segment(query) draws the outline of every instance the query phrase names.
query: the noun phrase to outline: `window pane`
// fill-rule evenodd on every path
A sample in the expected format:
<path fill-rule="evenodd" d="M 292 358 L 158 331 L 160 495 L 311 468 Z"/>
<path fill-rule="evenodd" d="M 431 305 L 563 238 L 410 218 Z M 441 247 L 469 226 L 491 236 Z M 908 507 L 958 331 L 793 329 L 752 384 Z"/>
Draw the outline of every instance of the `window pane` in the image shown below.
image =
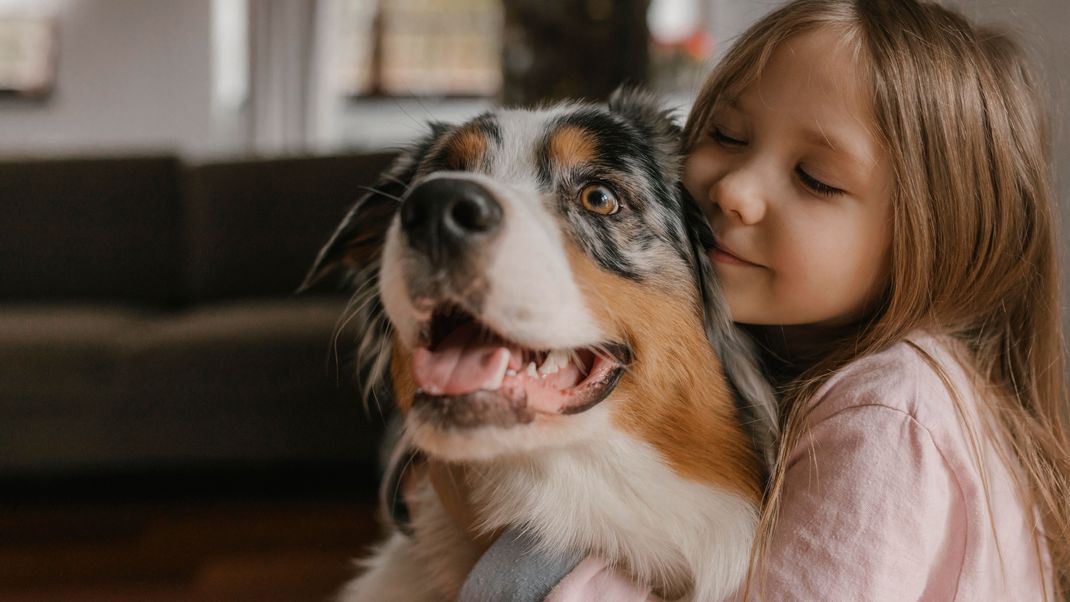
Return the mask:
<path fill-rule="evenodd" d="M 41 18 L 0 17 L 0 93 L 33 96 L 48 94 L 53 84 L 54 78 L 55 29 L 51 21 Z"/>
<path fill-rule="evenodd" d="M 406 96 L 415 95 L 484 96 L 496 94 L 501 85 L 500 51 L 501 45 L 502 15 L 500 0 L 382 0 L 378 3 L 367 0 L 343 0 L 345 4 L 342 40 L 347 53 L 342 81 L 346 83 L 345 92 L 354 95 L 375 93 Z"/>

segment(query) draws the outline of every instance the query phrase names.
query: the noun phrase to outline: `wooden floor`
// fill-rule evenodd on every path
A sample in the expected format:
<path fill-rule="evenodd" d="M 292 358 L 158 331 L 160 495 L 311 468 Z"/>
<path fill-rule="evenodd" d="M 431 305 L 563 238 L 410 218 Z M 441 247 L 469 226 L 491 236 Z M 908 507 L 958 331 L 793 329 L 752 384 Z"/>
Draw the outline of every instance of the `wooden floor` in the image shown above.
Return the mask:
<path fill-rule="evenodd" d="M 145 485 L 132 476 L 52 481 L 47 485 L 0 481 L 0 602 L 27 602 L 316 601 L 327 600 L 353 572 L 351 561 L 380 536 L 371 489 L 375 486 L 338 488 L 304 476 L 262 477 L 235 485 L 231 475 L 189 477 L 154 476 Z"/>

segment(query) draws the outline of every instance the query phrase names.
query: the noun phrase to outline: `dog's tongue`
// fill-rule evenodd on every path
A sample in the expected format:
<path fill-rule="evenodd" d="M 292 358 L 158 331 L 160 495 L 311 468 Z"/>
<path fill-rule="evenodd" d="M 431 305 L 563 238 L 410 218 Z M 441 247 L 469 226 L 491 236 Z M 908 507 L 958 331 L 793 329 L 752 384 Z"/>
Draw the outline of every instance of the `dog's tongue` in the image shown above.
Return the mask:
<path fill-rule="evenodd" d="M 431 395 L 458 395 L 473 392 L 480 389 L 496 389 L 501 385 L 503 372 L 510 359 L 510 350 L 498 342 L 490 341 L 480 335 L 480 327 L 475 323 L 469 323 L 462 326 L 445 338 L 434 352 L 426 348 L 416 348 L 413 353 L 413 373 L 418 387 Z"/>

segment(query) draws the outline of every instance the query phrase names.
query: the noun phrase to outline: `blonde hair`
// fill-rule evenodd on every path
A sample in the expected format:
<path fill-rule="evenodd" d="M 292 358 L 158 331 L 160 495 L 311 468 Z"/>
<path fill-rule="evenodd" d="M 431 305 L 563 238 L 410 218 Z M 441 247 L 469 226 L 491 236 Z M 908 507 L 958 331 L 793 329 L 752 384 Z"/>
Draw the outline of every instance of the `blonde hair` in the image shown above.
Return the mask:
<path fill-rule="evenodd" d="M 796 0 L 767 15 L 741 36 L 705 83 L 684 130 L 688 149 L 700 139 L 716 103 L 757 79 L 776 47 L 788 38 L 819 27 L 835 27 L 851 47 L 864 83 L 870 86 L 875 133 L 892 161 L 895 182 L 889 283 L 870 315 L 828 347 L 820 358 L 782 385 L 782 432 L 777 465 L 769 483 L 755 556 L 757 572 L 780 508 L 786 454 L 801 441 L 808 401 L 831 374 L 856 358 L 885 349 L 921 327 L 954 337 L 967 356 L 965 362 L 993 394 L 984 398 L 985 425 L 1006 442 L 1025 477 L 1019 488 L 1023 501 L 1038 508 L 1053 566 L 1056 598 L 1070 596 L 1070 454 L 1064 348 L 1061 319 L 1055 206 L 1050 169 L 1050 133 L 1038 83 L 1019 47 L 1007 35 L 973 26 L 958 14 L 934 4 L 905 0 Z"/>

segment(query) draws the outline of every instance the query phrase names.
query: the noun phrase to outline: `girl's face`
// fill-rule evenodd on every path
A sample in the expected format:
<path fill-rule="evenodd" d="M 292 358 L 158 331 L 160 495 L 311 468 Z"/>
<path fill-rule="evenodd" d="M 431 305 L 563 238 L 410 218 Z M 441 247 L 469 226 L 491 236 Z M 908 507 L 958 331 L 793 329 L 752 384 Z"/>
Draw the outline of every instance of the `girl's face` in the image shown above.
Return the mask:
<path fill-rule="evenodd" d="M 743 323 L 841 325 L 858 317 L 881 291 L 887 278 L 891 228 L 892 168 L 874 135 L 875 120 L 849 50 L 838 33 L 821 29 L 794 37 L 778 46 L 759 79 L 716 106 L 701 140 L 692 149 L 684 167 L 683 183 L 707 213 L 718 244 L 710 255 L 723 286 L 734 321 Z"/>

